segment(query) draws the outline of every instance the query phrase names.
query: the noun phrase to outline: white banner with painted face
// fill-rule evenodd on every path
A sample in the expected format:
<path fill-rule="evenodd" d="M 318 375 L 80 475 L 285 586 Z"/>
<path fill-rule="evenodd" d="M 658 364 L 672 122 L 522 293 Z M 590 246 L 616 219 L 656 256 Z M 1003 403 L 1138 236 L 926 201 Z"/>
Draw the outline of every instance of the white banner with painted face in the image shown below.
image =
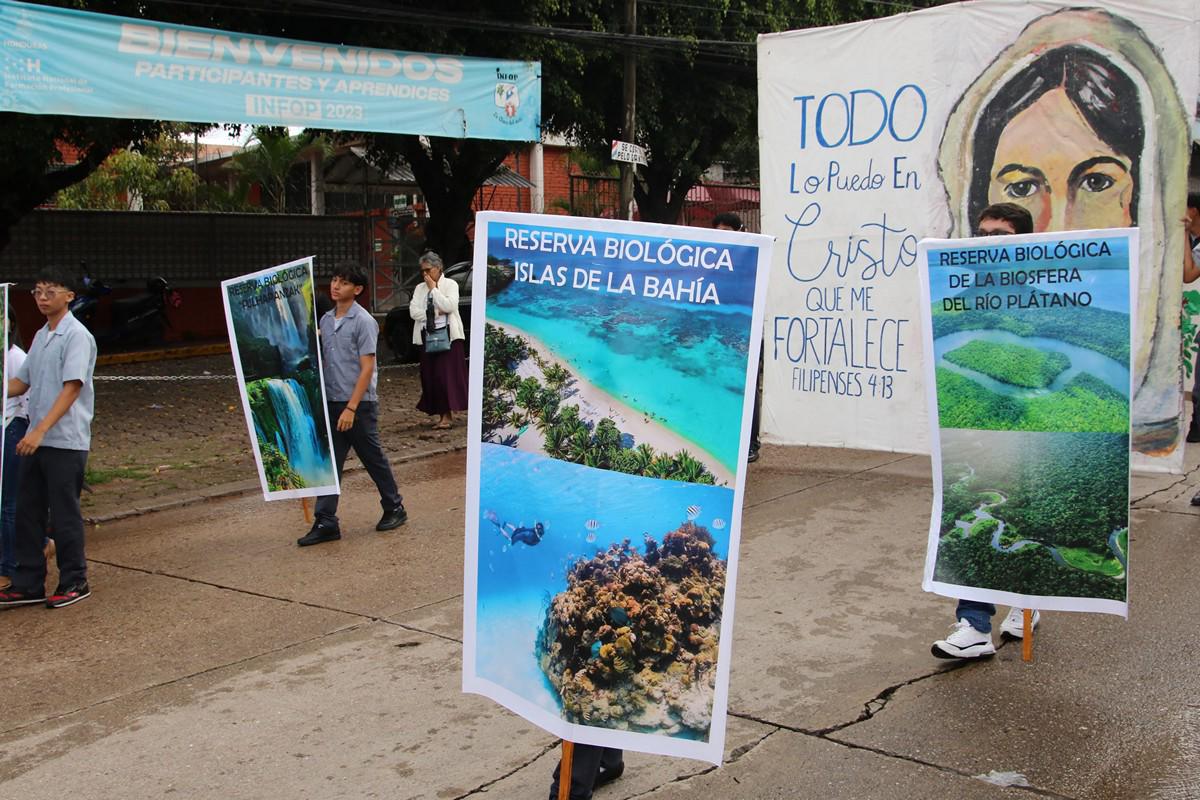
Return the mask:
<path fill-rule="evenodd" d="M 916 244 L 923 237 L 956 238 L 973 235 L 980 211 L 993 202 L 1012 202 L 1029 210 L 1036 232 L 1139 226 L 1140 323 L 1133 333 L 1133 441 L 1136 468 L 1178 472 L 1182 463 L 1179 311 L 1190 126 L 1200 70 L 1200 5 L 1159 0 L 1096 3 L 1086 9 L 1069 2 L 980 0 L 850 25 L 762 36 L 759 41 L 763 232 L 777 237 L 766 317 L 763 430 L 766 441 L 929 453 Z"/>

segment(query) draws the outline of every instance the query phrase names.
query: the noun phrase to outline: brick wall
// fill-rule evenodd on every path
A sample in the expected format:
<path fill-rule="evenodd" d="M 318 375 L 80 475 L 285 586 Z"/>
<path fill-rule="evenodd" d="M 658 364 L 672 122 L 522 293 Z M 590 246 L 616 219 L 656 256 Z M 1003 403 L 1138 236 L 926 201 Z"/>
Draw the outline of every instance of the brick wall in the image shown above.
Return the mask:
<path fill-rule="evenodd" d="M 566 147 L 544 146 L 543 151 L 543 170 L 545 186 L 545 213 L 565 214 L 569 203 L 570 186 L 569 177 L 569 151 Z M 475 196 L 472 206 L 473 210 L 490 210 L 526 212 L 531 211 L 531 189 L 497 186 L 484 186 Z M 531 179 L 529 150 L 525 149 L 516 154 L 510 154 L 503 164 L 527 179 Z"/>

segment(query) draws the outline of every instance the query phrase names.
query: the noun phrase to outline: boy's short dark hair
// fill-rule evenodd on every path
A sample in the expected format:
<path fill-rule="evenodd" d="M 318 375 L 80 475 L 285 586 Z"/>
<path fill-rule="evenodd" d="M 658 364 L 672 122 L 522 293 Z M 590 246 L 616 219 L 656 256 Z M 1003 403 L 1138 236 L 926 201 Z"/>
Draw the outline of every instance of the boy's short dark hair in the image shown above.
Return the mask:
<path fill-rule="evenodd" d="M 55 267 L 48 267 L 41 270 L 36 276 L 33 285 L 41 284 L 58 285 L 71 292 L 77 292 L 77 282 L 75 277 L 66 270 Z"/>
<path fill-rule="evenodd" d="M 1187 208 L 1200 210 L 1200 192 L 1189 192 L 1187 196 Z"/>
<path fill-rule="evenodd" d="M 368 287 L 368 279 L 364 270 L 355 261 L 343 261 L 336 266 L 332 274 L 331 278 L 339 278 L 345 281 L 364 288 Z"/>
<path fill-rule="evenodd" d="M 1015 233 L 1020 234 L 1032 233 L 1034 227 L 1031 213 L 1023 207 L 1014 203 L 1004 202 L 987 206 L 980 212 L 977 224 L 987 219 L 1006 221 L 1011 224 Z"/>
<path fill-rule="evenodd" d="M 735 231 L 742 231 L 744 226 L 743 222 L 739 216 L 732 212 L 723 212 L 715 215 L 712 223 L 714 228 L 723 225 Z"/>

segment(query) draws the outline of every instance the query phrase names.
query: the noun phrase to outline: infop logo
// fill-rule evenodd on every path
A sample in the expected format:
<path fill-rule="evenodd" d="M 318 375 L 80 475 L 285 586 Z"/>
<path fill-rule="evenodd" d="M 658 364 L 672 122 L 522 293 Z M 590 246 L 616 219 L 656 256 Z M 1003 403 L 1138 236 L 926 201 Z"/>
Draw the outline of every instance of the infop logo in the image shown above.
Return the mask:
<path fill-rule="evenodd" d="M 511 118 L 515 117 L 520 105 L 520 98 L 517 84 L 511 83 L 498 83 L 495 90 L 494 99 L 495 106 L 503 109 L 506 117 Z"/>

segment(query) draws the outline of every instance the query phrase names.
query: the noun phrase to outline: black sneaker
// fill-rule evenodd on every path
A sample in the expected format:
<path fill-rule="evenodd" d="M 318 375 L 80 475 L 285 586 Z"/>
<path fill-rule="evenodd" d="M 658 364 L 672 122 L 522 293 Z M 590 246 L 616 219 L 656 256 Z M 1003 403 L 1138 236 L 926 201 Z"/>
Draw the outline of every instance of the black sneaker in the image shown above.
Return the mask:
<path fill-rule="evenodd" d="M 74 604 L 90 596 L 90 588 L 86 582 L 82 582 L 69 587 L 58 587 L 49 597 L 45 598 L 45 603 L 48 608 L 60 608 Z"/>
<path fill-rule="evenodd" d="M 621 777 L 624 770 L 624 763 L 622 762 L 615 767 L 610 769 L 601 765 L 594 783 L 594 788 L 599 788 Z"/>
<path fill-rule="evenodd" d="M 45 596 L 44 589 L 32 591 L 22 591 L 10 587 L 7 589 L 0 591 L 0 607 L 13 607 L 22 605 L 37 604 L 41 603 L 45 601 Z"/>
<path fill-rule="evenodd" d="M 339 540 L 341 537 L 340 529 L 335 526 L 326 526 L 319 522 L 314 524 L 308 533 L 297 540 L 297 545 L 303 547 L 331 541 Z"/>
<path fill-rule="evenodd" d="M 407 521 L 408 516 L 403 504 L 397 508 L 385 512 L 376 526 L 376 531 L 388 531 L 399 527 Z"/>

